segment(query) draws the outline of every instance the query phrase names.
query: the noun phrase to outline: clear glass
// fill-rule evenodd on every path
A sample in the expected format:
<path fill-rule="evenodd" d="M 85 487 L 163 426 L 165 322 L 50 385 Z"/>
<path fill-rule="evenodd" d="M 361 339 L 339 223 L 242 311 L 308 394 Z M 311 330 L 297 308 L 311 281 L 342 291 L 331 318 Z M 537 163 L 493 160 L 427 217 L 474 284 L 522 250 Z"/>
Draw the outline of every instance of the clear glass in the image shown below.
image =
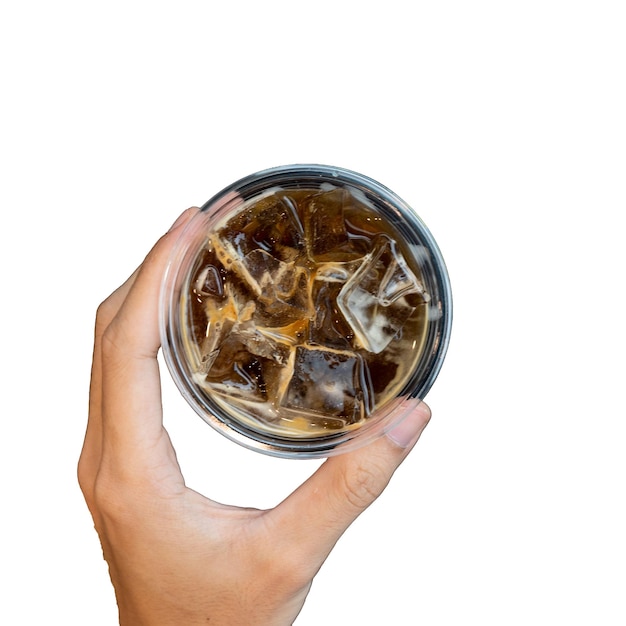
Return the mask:
<path fill-rule="evenodd" d="M 443 258 L 430 232 L 412 208 L 382 184 L 355 172 L 324 165 L 291 165 L 264 170 L 234 183 L 209 200 L 186 226 L 175 245 L 161 286 L 160 321 L 164 357 L 175 383 L 190 405 L 207 423 L 232 440 L 251 449 L 275 456 L 295 458 L 327 457 L 369 443 L 407 417 L 406 398 L 424 398 L 439 373 L 448 346 L 452 319 L 451 289 Z"/>

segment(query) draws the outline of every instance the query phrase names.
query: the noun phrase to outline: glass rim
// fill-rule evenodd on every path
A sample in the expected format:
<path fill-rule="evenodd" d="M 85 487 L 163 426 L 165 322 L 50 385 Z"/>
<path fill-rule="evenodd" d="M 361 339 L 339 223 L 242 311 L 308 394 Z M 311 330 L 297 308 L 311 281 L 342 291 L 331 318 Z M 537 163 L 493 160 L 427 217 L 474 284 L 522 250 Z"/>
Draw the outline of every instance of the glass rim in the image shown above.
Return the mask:
<path fill-rule="evenodd" d="M 450 282 L 443 256 L 432 234 L 412 207 L 391 190 L 372 178 L 345 168 L 316 164 L 296 164 L 269 168 L 246 176 L 225 187 L 201 206 L 198 214 L 186 225 L 175 244 L 162 280 L 159 302 L 159 324 L 164 358 L 171 375 L 182 395 L 201 418 L 228 438 L 247 448 L 274 456 L 290 458 L 323 458 L 365 445 L 399 423 L 407 415 L 400 408 L 408 398 L 423 399 L 431 388 L 441 369 L 449 344 L 452 320 L 452 299 Z M 389 219 L 401 235 L 419 243 L 428 252 L 429 286 L 437 292 L 436 329 L 432 331 L 429 312 L 427 340 L 431 341 L 418 361 L 418 365 L 393 398 L 374 410 L 364 423 L 355 428 L 322 435 L 288 437 L 253 428 L 236 420 L 221 407 L 218 400 L 201 391 L 194 385 L 177 337 L 180 327 L 181 280 L 185 280 L 185 263 L 193 263 L 198 251 L 196 239 L 199 233 L 206 233 L 206 224 L 216 222 L 221 215 L 230 215 L 244 203 L 273 188 L 316 188 L 326 183 L 353 187 Z"/>

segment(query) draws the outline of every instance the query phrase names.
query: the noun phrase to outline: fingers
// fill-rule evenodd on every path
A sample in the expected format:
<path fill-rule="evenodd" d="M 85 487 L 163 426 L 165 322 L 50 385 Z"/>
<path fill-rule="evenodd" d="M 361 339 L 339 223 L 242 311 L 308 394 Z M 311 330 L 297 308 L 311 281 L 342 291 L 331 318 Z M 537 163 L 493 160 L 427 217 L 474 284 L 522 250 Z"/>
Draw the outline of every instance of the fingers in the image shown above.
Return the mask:
<path fill-rule="evenodd" d="M 84 490 L 88 490 L 90 481 L 94 478 L 102 454 L 103 404 L 104 393 L 110 395 L 112 386 L 116 401 L 109 413 L 117 416 L 118 420 L 124 420 L 125 411 L 119 409 L 119 405 L 124 404 L 123 393 L 133 395 L 133 380 L 136 387 L 158 398 L 160 389 L 153 379 L 159 375 L 156 366 L 147 365 L 145 373 L 135 371 L 135 376 L 129 378 L 123 364 L 126 360 L 135 360 L 137 353 L 155 355 L 158 348 L 158 296 L 161 277 L 172 245 L 179 231 L 198 210 L 193 208 L 183 213 L 168 232 L 156 245 L 146 258 L 145 262 L 116 290 L 100 305 L 97 312 L 90 393 L 88 423 L 79 465 L 79 479 Z M 117 376 L 110 371 L 116 372 L 124 385 L 112 384 L 110 378 Z M 150 382 L 145 386 L 137 381 L 145 375 Z M 109 378 L 108 389 L 103 391 L 104 378 Z M 153 399 L 152 404 L 160 405 L 160 401 Z M 133 341 L 126 341 L 126 337 L 130 337 Z"/>
<path fill-rule="evenodd" d="M 355 451 L 329 458 L 316 472 L 274 511 L 289 551 L 298 546 L 301 562 L 320 566 L 338 539 L 348 527 L 384 490 L 396 469 L 414 446 L 430 418 L 430 408 L 418 400 L 406 400 L 404 408 L 407 417 L 395 428 L 373 443 Z"/>
<path fill-rule="evenodd" d="M 96 318 L 89 397 L 89 406 L 87 427 L 78 465 L 78 479 L 90 509 L 95 478 L 102 454 L 102 428 L 101 411 L 102 391 L 101 368 L 101 337 L 120 307 L 137 274 L 137 270 L 98 307 Z"/>
<path fill-rule="evenodd" d="M 192 208 L 183 214 L 168 233 L 161 238 L 146 257 L 130 286 L 117 312 L 104 332 L 101 340 L 102 362 L 102 421 L 105 444 L 110 437 L 110 448 L 123 456 L 132 451 L 136 456 L 138 450 L 151 444 L 161 434 L 162 422 L 160 378 L 156 356 L 161 343 L 158 323 L 160 286 L 171 251 L 181 229 L 197 210 Z"/>

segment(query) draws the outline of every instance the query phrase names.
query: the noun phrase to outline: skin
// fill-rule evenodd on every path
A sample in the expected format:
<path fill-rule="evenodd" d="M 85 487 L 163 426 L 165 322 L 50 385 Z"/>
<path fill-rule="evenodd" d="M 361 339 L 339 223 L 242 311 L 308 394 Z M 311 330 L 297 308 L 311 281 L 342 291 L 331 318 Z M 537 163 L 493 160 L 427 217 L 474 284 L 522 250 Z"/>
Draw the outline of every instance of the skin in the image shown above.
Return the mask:
<path fill-rule="evenodd" d="M 192 208 L 183 213 L 168 233 L 160 239 L 137 271 L 99 306 L 96 319 L 88 424 L 78 467 L 79 482 L 99 535 L 116 595 L 121 626 L 207 625 L 278 626 L 292 624 L 300 611 L 316 574 L 344 530 L 383 492 L 392 475 L 415 444 L 431 416 L 428 406 L 417 401 L 408 407 L 406 419 L 384 437 L 359 450 L 332 457 L 279 505 L 269 510 L 225 506 L 187 488 L 167 432 L 163 427 L 159 369 L 156 356 L 160 347 L 158 324 L 158 291 L 169 253 L 182 227 L 198 209 Z"/>

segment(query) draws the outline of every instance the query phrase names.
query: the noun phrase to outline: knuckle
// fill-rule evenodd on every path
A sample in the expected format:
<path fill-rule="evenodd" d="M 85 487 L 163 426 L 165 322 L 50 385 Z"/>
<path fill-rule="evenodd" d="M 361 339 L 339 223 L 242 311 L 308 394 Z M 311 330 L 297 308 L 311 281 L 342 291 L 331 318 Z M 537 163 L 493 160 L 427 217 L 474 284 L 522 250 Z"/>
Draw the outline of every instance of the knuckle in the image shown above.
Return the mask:
<path fill-rule="evenodd" d="M 265 572 L 263 579 L 263 586 L 269 585 L 272 589 L 289 595 L 300 589 L 308 584 L 312 578 L 311 567 L 311 562 L 307 554 L 296 546 L 291 546 L 282 551 L 279 560 L 274 553 L 263 565 L 263 569 L 259 570 Z"/>
<path fill-rule="evenodd" d="M 118 343 L 117 332 L 114 325 L 109 325 L 102 331 L 101 338 L 101 348 L 104 356 L 107 357 L 115 348 Z"/>
<path fill-rule="evenodd" d="M 118 522 L 126 519 L 132 507 L 131 505 L 134 499 L 127 494 L 125 489 L 115 480 L 105 474 L 100 473 L 94 483 L 93 488 L 92 500 L 95 508 L 103 518 Z"/>
<path fill-rule="evenodd" d="M 270 510 L 260 514 L 270 525 L 263 537 L 279 537 L 278 541 L 259 541 L 259 535 L 253 531 L 250 535 L 240 536 L 237 546 L 242 562 L 246 563 L 250 570 L 263 572 L 263 579 L 259 581 L 264 589 L 268 588 L 289 594 L 309 584 L 315 572 L 316 566 L 312 561 L 309 548 L 305 543 L 281 534 L 282 527 L 274 524 Z M 255 549 L 250 552 L 249 545 L 254 545 Z"/>
<path fill-rule="evenodd" d="M 363 510 L 369 506 L 382 492 L 387 482 L 382 476 L 381 471 L 375 466 L 367 466 L 360 464 L 351 468 L 342 475 L 343 483 L 343 492 L 346 499 L 356 510 Z"/>
<path fill-rule="evenodd" d="M 103 358 L 109 365 L 116 363 L 120 366 L 124 366 L 124 361 L 120 359 L 126 354 L 126 348 L 130 345 L 131 339 L 128 335 L 124 333 L 124 329 L 122 325 L 113 321 L 103 331 L 101 335 L 101 347 Z"/>
<path fill-rule="evenodd" d="M 116 311 L 110 297 L 106 299 L 97 307 L 95 320 L 96 332 L 97 335 L 101 336 L 108 327 L 115 315 Z"/>
<path fill-rule="evenodd" d="M 89 503 L 93 498 L 93 485 L 94 481 L 93 472 L 90 466 L 83 456 L 81 454 L 77 468 L 77 477 L 79 486 L 85 498 Z"/>

